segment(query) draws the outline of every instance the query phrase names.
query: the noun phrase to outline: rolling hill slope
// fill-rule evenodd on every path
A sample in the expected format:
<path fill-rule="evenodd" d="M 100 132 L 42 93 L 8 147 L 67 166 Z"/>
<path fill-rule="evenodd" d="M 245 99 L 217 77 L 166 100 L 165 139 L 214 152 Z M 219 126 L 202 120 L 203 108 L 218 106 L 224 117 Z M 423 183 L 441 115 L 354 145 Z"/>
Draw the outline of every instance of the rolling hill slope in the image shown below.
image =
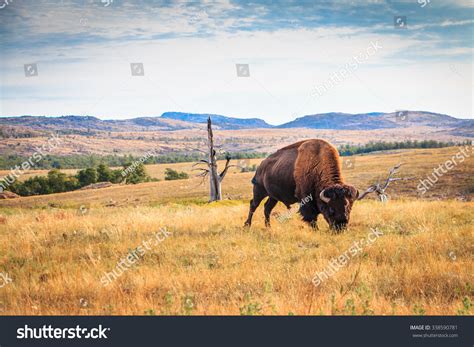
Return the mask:
<path fill-rule="evenodd" d="M 218 128 L 228 130 L 234 129 L 235 130 L 239 129 L 258 128 L 272 128 L 273 126 L 267 123 L 263 120 L 258 118 L 247 118 L 249 119 L 229 117 L 220 115 L 210 114 L 196 114 L 192 113 L 170 112 L 165 112 L 160 118 L 172 119 L 177 120 L 193 123 L 198 123 L 202 124 L 206 123 L 209 116 L 211 117 L 213 124 Z"/>
<path fill-rule="evenodd" d="M 303 128 L 326 129 L 355 130 L 365 130 L 395 128 L 418 126 L 426 126 L 438 128 L 448 128 L 457 127 L 464 125 L 474 124 L 474 120 L 462 120 L 446 115 L 422 111 L 402 111 L 390 113 L 380 113 L 376 112 L 372 113 L 355 114 L 339 113 L 329 113 L 310 115 L 300 117 L 290 122 L 278 126 L 278 128 Z"/>
<path fill-rule="evenodd" d="M 215 129 L 227 130 L 289 128 L 328 129 L 343 130 L 358 130 L 393 129 L 420 126 L 424 126 L 436 128 L 457 129 L 458 133 L 462 129 L 472 129 L 474 125 L 474 119 L 460 119 L 447 115 L 422 111 L 402 111 L 389 113 L 374 112 L 357 114 L 341 113 L 335 112 L 310 115 L 299 117 L 292 121 L 276 126 L 271 125 L 259 118 L 238 118 L 219 115 L 176 112 L 165 112 L 159 117 L 153 116 L 119 120 L 104 120 L 90 116 L 76 116 L 72 115 L 57 117 L 32 116 L 10 117 L 0 118 L 0 126 L 8 126 L 28 128 L 32 130 L 77 131 L 114 131 L 118 132 L 137 131 L 156 131 L 163 130 L 168 131 L 201 128 L 207 121 L 207 117 L 211 117 Z"/>

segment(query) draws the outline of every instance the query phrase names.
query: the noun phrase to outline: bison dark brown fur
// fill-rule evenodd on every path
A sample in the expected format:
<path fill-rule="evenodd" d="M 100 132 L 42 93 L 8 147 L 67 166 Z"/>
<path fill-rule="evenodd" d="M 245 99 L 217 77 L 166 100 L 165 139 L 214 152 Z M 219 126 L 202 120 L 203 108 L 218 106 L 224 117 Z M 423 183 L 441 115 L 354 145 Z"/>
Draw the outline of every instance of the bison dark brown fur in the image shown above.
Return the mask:
<path fill-rule="evenodd" d="M 264 206 L 265 224 L 270 226 L 270 215 L 272 210 L 279 201 L 289 208 L 293 203 L 301 202 L 299 211 L 305 221 L 316 228 L 317 216 L 322 213 L 331 228 L 338 230 L 345 228 L 349 221 L 352 206 L 358 195 L 357 189 L 344 183 L 341 173 L 341 166 L 338 152 L 333 146 L 324 140 L 312 139 L 295 143 L 279 150 L 264 160 L 258 168 L 252 181 L 253 185 L 253 198 L 250 203 L 250 211 L 245 225 L 250 227 L 253 214 L 263 199 L 269 196 Z"/>

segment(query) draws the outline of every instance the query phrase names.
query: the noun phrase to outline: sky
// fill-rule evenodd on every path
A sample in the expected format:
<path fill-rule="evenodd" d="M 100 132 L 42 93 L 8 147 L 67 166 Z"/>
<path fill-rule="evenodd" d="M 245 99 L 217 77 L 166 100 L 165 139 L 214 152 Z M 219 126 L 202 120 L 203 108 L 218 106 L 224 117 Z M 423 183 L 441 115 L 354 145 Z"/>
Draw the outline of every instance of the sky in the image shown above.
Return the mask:
<path fill-rule="evenodd" d="M 421 110 L 447 114 L 460 118 L 473 118 L 473 56 L 474 0 L 337 1 L 224 1 L 214 2 L 95 0 L 0 0 L 0 116 L 33 115 L 37 116 L 88 115 L 104 119 L 121 119 L 145 116 L 158 116 L 167 111 L 219 114 L 244 118 L 259 117 L 271 124 L 280 124 L 304 115 L 328 112 L 392 112 L 398 110 Z"/>

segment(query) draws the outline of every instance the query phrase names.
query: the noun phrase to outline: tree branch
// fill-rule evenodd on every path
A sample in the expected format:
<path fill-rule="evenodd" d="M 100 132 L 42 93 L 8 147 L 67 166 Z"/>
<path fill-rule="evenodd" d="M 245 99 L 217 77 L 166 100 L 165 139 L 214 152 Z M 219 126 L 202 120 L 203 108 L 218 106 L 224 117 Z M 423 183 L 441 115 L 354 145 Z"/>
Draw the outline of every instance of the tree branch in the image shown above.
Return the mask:
<path fill-rule="evenodd" d="M 225 167 L 222 172 L 221 172 L 219 176 L 219 180 L 222 181 L 224 178 L 229 168 L 229 164 L 230 160 L 229 158 L 226 162 Z"/>
<path fill-rule="evenodd" d="M 375 191 L 377 187 L 375 186 L 377 185 L 373 185 L 369 187 L 365 192 L 360 195 L 359 196 L 357 200 L 361 200 L 367 195 Z"/>
<path fill-rule="evenodd" d="M 389 170 L 389 174 L 383 186 L 378 182 L 372 185 L 363 193 L 359 196 L 357 200 L 361 200 L 369 194 L 374 192 L 378 195 L 379 199 L 383 202 L 387 201 L 387 195 L 385 192 L 391 182 L 403 180 L 409 180 L 415 178 L 413 177 L 402 178 L 396 177 L 391 177 L 397 173 L 399 168 L 401 167 L 402 163 L 399 163 L 393 167 Z"/>
<path fill-rule="evenodd" d="M 202 170 L 201 171 L 209 172 L 209 169 L 199 168 L 195 168 L 190 171 Z"/>
<path fill-rule="evenodd" d="M 228 169 L 231 167 L 236 166 L 234 165 L 229 165 L 231 158 L 230 154 L 227 154 L 226 157 L 226 161 L 224 169 L 220 174 L 219 176 L 219 180 L 222 181 L 227 173 Z"/>
<path fill-rule="evenodd" d="M 203 164 L 204 164 L 204 163 L 209 166 L 209 162 L 206 160 L 198 160 L 200 161 L 195 163 L 191 166 L 194 167 L 198 165 Z"/>

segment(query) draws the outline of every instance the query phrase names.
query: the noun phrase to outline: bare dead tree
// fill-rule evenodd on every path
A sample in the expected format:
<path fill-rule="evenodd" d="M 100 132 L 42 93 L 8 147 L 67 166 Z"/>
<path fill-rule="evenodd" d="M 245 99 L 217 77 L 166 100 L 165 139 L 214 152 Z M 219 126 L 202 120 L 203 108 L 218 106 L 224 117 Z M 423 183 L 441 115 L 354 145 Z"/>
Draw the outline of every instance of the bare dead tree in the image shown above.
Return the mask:
<path fill-rule="evenodd" d="M 371 193 L 376 193 L 378 197 L 381 202 L 388 202 L 388 197 L 385 192 L 391 182 L 405 180 L 410 180 L 414 177 L 399 178 L 401 177 L 393 177 L 398 171 L 402 164 L 401 162 L 393 167 L 389 170 L 389 174 L 383 185 L 379 182 L 372 185 L 363 193 L 359 195 L 358 200 L 362 199 L 366 196 Z"/>
<path fill-rule="evenodd" d="M 216 152 L 215 148 L 217 148 L 214 143 L 211 118 L 208 116 L 207 126 L 208 144 L 207 142 L 208 148 L 208 159 L 203 159 L 193 165 L 194 169 L 192 170 L 198 170 L 202 172 L 197 176 L 203 177 L 203 181 L 209 175 L 210 189 L 210 202 L 215 201 L 222 200 L 221 183 L 227 173 L 229 168 L 234 165 L 230 165 L 231 156 L 227 154 L 225 166 L 222 172 L 218 175 L 218 170 L 216 156 Z M 199 165 L 205 165 L 205 168 L 197 167 Z"/>

